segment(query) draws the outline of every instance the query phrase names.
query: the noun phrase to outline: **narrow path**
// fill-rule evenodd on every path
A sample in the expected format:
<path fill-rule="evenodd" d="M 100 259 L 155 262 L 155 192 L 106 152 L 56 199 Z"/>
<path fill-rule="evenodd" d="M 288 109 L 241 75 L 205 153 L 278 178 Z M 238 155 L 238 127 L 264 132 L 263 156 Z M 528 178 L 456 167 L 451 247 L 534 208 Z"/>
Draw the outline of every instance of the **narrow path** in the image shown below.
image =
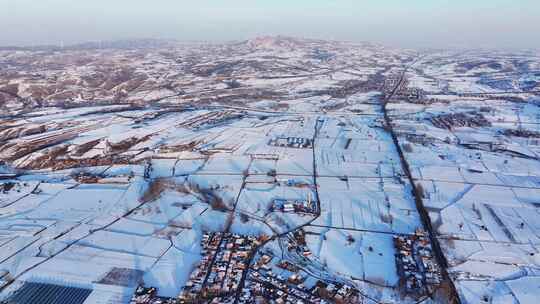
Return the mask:
<path fill-rule="evenodd" d="M 468 193 L 473 189 L 475 185 L 473 184 L 467 184 L 467 185 L 464 190 L 461 191 L 453 198 L 451 200 L 448 204 L 441 209 L 441 211 L 457 203 Z"/>

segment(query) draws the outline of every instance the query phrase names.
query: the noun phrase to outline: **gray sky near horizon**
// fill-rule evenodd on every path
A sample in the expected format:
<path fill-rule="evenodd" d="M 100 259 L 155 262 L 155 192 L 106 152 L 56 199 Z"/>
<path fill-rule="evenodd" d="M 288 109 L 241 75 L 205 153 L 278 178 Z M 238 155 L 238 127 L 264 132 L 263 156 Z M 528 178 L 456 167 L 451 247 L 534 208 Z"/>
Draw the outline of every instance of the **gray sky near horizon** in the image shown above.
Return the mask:
<path fill-rule="evenodd" d="M 70 44 L 87 41 L 141 38 L 154 38 L 214 41 L 241 40 L 263 35 L 284 35 L 315 38 L 357 41 L 367 41 L 405 47 L 441 47 L 540 48 L 540 0 L 191 0 L 85 0 L 0 0 L 0 45 Z"/>

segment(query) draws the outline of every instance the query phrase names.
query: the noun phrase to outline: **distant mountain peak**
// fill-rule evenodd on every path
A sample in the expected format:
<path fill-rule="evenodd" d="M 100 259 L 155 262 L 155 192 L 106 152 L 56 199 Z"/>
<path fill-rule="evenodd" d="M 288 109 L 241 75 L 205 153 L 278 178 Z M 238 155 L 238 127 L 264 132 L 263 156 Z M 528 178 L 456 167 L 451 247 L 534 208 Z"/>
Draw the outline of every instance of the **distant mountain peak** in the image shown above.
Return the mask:
<path fill-rule="evenodd" d="M 246 41 L 246 44 L 250 47 L 256 49 L 293 49 L 305 46 L 307 40 L 285 36 L 261 36 Z"/>

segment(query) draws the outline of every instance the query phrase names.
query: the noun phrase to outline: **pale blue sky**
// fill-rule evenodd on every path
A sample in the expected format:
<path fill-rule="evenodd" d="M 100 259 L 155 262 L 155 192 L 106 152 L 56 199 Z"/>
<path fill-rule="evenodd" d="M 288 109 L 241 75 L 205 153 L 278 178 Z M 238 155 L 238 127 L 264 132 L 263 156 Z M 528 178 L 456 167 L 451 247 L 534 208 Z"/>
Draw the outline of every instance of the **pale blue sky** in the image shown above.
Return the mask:
<path fill-rule="evenodd" d="M 70 43 L 93 40 L 105 40 L 131 38 L 173 38 L 183 40 L 240 40 L 260 35 L 274 34 L 356 41 L 368 41 L 407 47 L 446 46 L 524 48 L 540 48 L 540 0 L 311 0 L 81 0 L 0 0 L 0 45 L 25 45 Z"/>

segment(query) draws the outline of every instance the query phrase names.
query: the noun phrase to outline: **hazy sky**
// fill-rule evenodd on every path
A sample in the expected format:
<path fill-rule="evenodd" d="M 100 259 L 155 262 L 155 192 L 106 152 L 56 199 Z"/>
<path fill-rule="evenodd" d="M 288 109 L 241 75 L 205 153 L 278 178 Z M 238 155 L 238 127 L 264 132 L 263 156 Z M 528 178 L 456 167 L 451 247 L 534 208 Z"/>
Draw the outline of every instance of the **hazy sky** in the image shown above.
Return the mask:
<path fill-rule="evenodd" d="M 357 41 L 368 41 L 407 47 L 428 46 L 500 47 L 509 48 L 540 48 L 540 0 L 282 0 L 56 0 L 0 0 L 0 45 L 26 45 L 70 43 L 94 40 L 106 40 L 130 38 L 173 38 L 183 40 L 240 40 L 256 36 L 280 34 L 307 37 Z"/>

